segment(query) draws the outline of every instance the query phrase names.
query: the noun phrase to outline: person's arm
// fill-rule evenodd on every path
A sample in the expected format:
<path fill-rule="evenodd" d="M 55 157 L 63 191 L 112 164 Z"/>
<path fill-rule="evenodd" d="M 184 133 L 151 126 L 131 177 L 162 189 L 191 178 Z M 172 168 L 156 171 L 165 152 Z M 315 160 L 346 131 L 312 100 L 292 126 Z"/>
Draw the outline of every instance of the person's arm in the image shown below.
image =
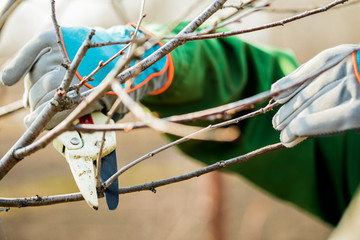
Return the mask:
<path fill-rule="evenodd" d="M 272 48 L 250 44 L 236 37 L 217 39 L 187 43 L 172 52 L 174 62 L 175 74 L 173 82 L 167 91 L 157 96 L 148 96 L 142 99 L 143 103 L 163 117 L 205 109 L 241 99 L 270 89 L 273 83 L 287 75 L 297 76 L 291 73 L 297 66 L 292 54 L 286 51 L 280 51 Z M 231 167 L 226 170 L 238 173 L 268 192 L 279 198 L 290 202 L 328 223 L 335 225 L 348 205 L 360 181 L 360 152 L 357 144 L 360 140 L 360 136 L 352 130 L 343 134 L 329 137 L 320 137 L 308 140 L 292 148 L 278 150 L 253 159 L 248 162 Z M 186 154 L 206 164 L 235 157 L 259 148 L 279 141 L 279 133 L 273 129 L 272 123 L 274 112 L 259 116 L 237 124 L 241 130 L 241 137 L 232 143 L 194 141 L 183 143 L 178 147 Z M 345 60 L 350 67 L 349 72 L 354 76 L 351 56 Z M 201 124 L 205 126 L 212 122 L 198 121 L 188 124 Z M 341 76 L 347 73 L 340 69 L 337 74 L 329 76 Z M 308 105 L 306 109 L 312 109 L 318 105 Z M 302 68 L 303 73 L 307 73 L 306 68 Z M 316 69 L 317 65 L 313 65 L 311 69 Z M 285 112 L 283 107 L 280 113 Z M 170 135 L 171 140 L 176 138 Z M 282 83 L 278 81 L 277 86 Z"/>

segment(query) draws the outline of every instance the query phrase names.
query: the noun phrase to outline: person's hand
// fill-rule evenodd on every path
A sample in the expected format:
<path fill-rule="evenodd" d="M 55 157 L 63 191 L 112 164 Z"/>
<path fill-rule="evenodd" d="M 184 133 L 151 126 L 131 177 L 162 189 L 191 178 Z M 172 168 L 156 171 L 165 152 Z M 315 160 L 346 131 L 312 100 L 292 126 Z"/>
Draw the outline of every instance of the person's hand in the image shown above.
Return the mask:
<path fill-rule="evenodd" d="M 44 107 L 54 96 L 60 84 L 64 77 L 66 70 L 62 65 L 62 56 L 58 46 L 56 36 L 54 31 L 45 31 L 22 48 L 17 55 L 0 70 L 0 81 L 5 85 L 11 86 L 17 82 L 25 76 L 25 82 L 24 105 L 30 108 L 30 114 L 25 117 L 25 123 L 27 127 L 37 118 Z M 139 100 L 145 95 L 154 91 L 158 93 L 164 90 L 168 86 L 171 81 L 171 57 L 167 56 L 162 59 L 138 75 L 134 81 L 129 92 L 130 96 L 135 100 Z M 99 65 L 100 61 L 105 62 L 124 47 L 126 45 L 112 45 L 99 48 L 91 48 L 82 61 L 72 82 L 72 86 L 79 84 L 80 80 L 87 76 Z M 68 59 L 72 61 L 81 45 L 90 31 L 90 28 L 80 27 L 61 27 L 62 44 L 65 48 Z M 102 42 L 130 40 L 135 27 L 131 26 L 117 26 L 109 29 L 95 28 L 96 32 L 92 39 L 93 42 Z M 88 82 L 80 88 L 80 93 L 88 90 L 99 85 L 114 66 L 117 60 L 116 59 L 102 69 L 93 76 L 93 80 Z M 108 111 L 117 97 L 117 96 L 110 92 L 87 109 L 84 115 L 99 110 Z M 68 115 L 71 110 L 66 110 L 56 114 L 46 127 L 46 129 L 50 129 L 54 127 Z M 147 56 L 160 47 L 160 44 L 156 44 L 145 51 L 143 58 Z M 119 118 L 127 112 L 124 106 L 120 106 L 116 114 Z M 144 34 L 141 30 L 137 36 L 142 37 Z"/>
<path fill-rule="evenodd" d="M 277 102 L 284 105 L 278 110 L 273 119 L 273 127 L 277 130 L 281 131 L 280 138 L 281 142 L 287 147 L 292 147 L 310 137 L 336 134 L 347 130 L 360 128 L 360 78 L 358 64 L 360 64 L 360 52 L 356 51 L 359 45 L 342 45 L 323 51 L 312 59 L 301 66 L 291 74 L 279 80 L 271 86 L 273 92 L 291 85 L 308 77 L 313 79 L 294 88 L 292 88 L 274 97 Z M 319 75 L 314 73 L 321 69 L 325 69 L 340 60 L 340 62 L 333 67 Z"/>

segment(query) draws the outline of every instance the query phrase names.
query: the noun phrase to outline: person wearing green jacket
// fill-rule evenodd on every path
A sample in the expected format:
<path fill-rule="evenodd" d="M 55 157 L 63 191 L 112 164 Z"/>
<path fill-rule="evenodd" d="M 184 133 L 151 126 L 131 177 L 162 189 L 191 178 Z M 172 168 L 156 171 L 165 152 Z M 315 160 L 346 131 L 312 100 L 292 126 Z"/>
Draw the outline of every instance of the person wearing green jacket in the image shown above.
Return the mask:
<path fill-rule="evenodd" d="M 264 46 L 257 46 L 241 40 L 237 37 L 215 39 L 189 42 L 177 48 L 157 63 L 150 67 L 148 72 L 137 77 L 130 90 L 130 96 L 164 117 L 202 110 L 239 100 L 270 89 L 274 91 L 300 81 L 303 77 L 312 76 L 311 80 L 284 91 L 274 99 L 284 105 L 275 111 L 240 122 L 241 136 L 233 142 L 214 142 L 194 140 L 178 145 L 179 149 L 198 161 L 208 164 L 238 156 L 267 145 L 279 142 L 279 133 L 281 142 L 287 147 L 261 156 L 244 163 L 227 168 L 227 171 L 236 172 L 276 197 L 292 203 L 328 223 L 336 225 L 357 191 L 360 180 L 360 150 L 357 145 L 360 140 L 360 135 L 353 131 L 348 130 L 359 128 L 358 114 L 359 82 L 358 64 L 360 59 L 356 45 L 344 45 L 326 50 L 299 67 L 292 52 Z M 61 65 L 62 59 L 54 31 L 47 31 L 28 43 L 0 72 L 0 81 L 6 85 L 13 85 L 25 75 L 25 101 L 30 109 L 30 113 L 25 120 L 27 127 L 37 117 L 43 108 L 53 97 L 66 71 Z M 104 47 L 86 55 L 73 80 L 73 84 L 79 83 L 101 60 L 105 61 L 123 46 L 119 45 L 113 49 Z M 74 58 L 76 51 L 90 30 L 82 27 L 61 29 L 63 45 L 70 61 Z M 136 27 L 130 26 L 116 26 L 110 29 L 96 29 L 95 38 L 102 42 L 130 39 Z M 107 111 L 116 99 L 116 95 L 109 93 L 89 108 L 88 112 L 98 110 Z M 80 92 L 96 87 L 111 68 L 104 72 L 94 76 L 94 80 L 82 86 Z M 63 119 L 71 109 L 56 115 L 46 128 L 52 128 Z M 116 121 L 128 111 L 122 105 L 117 112 Z M 161 42 L 147 49 L 145 55 L 149 55 L 160 47 Z M 191 124 L 207 126 L 209 121 L 202 120 Z M 181 23 L 172 32 L 179 32 L 187 23 Z M 320 74 L 314 74 L 325 67 L 331 65 L 330 69 Z M 140 32 L 140 37 L 147 34 L 145 30 Z"/>

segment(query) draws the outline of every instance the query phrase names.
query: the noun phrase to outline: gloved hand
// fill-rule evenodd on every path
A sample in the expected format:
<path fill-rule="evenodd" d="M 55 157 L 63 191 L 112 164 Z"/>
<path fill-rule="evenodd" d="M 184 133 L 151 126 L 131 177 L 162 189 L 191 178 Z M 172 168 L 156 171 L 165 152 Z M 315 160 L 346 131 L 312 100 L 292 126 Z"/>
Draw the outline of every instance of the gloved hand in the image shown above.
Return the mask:
<path fill-rule="evenodd" d="M 273 84 L 271 90 L 275 91 L 290 85 L 306 77 L 312 77 L 313 79 L 299 86 L 286 91 L 275 97 L 276 102 L 284 105 L 278 110 L 273 119 L 273 127 L 277 130 L 281 131 L 280 138 L 282 143 L 287 147 L 292 147 L 304 140 L 310 137 L 335 134 L 351 129 L 355 129 L 360 128 L 360 79 L 359 75 L 360 57 L 360 51 L 355 52 L 359 45 L 341 45 L 322 52 L 309 61 L 304 64 L 292 73 Z M 324 68 L 339 60 L 343 59 L 342 61 L 323 73 L 317 76 L 313 76 L 313 73 L 319 69 Z"/>
<path fill-rule="evenodd" d="M 0 81 L 4 84 L 10 86 L 16 83 L 26 75 L 25 82 L 24 105 L 30 108 L 30 114 L 25 117 L 25 123 L 27 127 L 33 122 L 43 109 L 46 103 L 52 99 L 66 72 L 65 68 L 61 66 L 62 61 L 62 57 L 57 43 L 56 36 L 54 31 L 45 31 L 22 48 L 16 56 L 0 70 Z M 130 96 L 135 100 L 139 100 L 145 95 L 154 92 L 159 93 L 165 90 L 172 80 L 172 65 L 171 56 L 168 55 L 138 75 L 134 81 L 129 92 Z M 82 78 L 90 74 L 98 65 L 100 61 L 105 62 L 125 46 L 123 45 L 113 45 L 99 48 L 91 48 L 83 59 L 73 80 L 72 85 L 78 84 Z M 90 29 L 83 27 L 61 27 L 62 43 L 66 50 L 67 57 L 71 61 L 90 31 Z M 101 42 L 130 40 L 132 32 L 136 31 L 134 26 L 116 26 L 109 29 L 95 28 L 96 32 L 92 40 L 94 42 Z M 117 58 L 93 76 L 93 81 L 87 83 L 80 88 L 80 93 L 97 86 L 102 81 L 115 65 Z M 117 96 L 110 92 L 94 103 L 84 114 L 85 115 L 98 110 L 109 110 Z M 54 127 L 68 115 L 71 110 L 66 110 L 56 114 L 46 127 L 46 129 L 50 129 Z M 149 55 L 160 47 L 160 43 L 148 48 L 143 57 L 144 58 Z M 116 116 L 120 117 L 127 112 L 124 106 L 120 106 L 117 112 Z M 145 33 L 141 30 L 136 37 L 142 37 Z"/>

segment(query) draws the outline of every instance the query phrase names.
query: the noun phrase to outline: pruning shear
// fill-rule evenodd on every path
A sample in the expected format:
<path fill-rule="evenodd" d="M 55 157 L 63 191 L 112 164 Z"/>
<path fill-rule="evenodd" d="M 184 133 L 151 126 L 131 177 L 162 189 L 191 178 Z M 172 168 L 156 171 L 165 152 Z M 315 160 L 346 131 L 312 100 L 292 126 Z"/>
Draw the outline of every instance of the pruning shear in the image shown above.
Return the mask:
<path fill-rule="evenodd" d="M 103 132 L 85 133 L 81 133 L 77 131 L 67 131 L 58 136 L 53 142 L 54 148 L 65 157 L 69 165 L 76 183 L 87 204 L 92 208 L 96 210 L 98 209 L 98 199 L 95 173 L 96 163 L 103 137 Z M 117 171 L 116 146 L 116 135 L 114 131 L 110 131 L 105 133 L 105 139 L 102 150 L 101 159 L 100 177 L 101 183 L 105 181 Z M 113 210 L 117 207 L 119 199 L 118 188 L 118 180 L 116 179 L 104 192 L 105 199 L 109 210 Z M 83 116 L 79 120 L 81 124 L 105 124 L 108 117 L 99 111 Z M 114 123 L 111 119 L 112 124 Z"/>

